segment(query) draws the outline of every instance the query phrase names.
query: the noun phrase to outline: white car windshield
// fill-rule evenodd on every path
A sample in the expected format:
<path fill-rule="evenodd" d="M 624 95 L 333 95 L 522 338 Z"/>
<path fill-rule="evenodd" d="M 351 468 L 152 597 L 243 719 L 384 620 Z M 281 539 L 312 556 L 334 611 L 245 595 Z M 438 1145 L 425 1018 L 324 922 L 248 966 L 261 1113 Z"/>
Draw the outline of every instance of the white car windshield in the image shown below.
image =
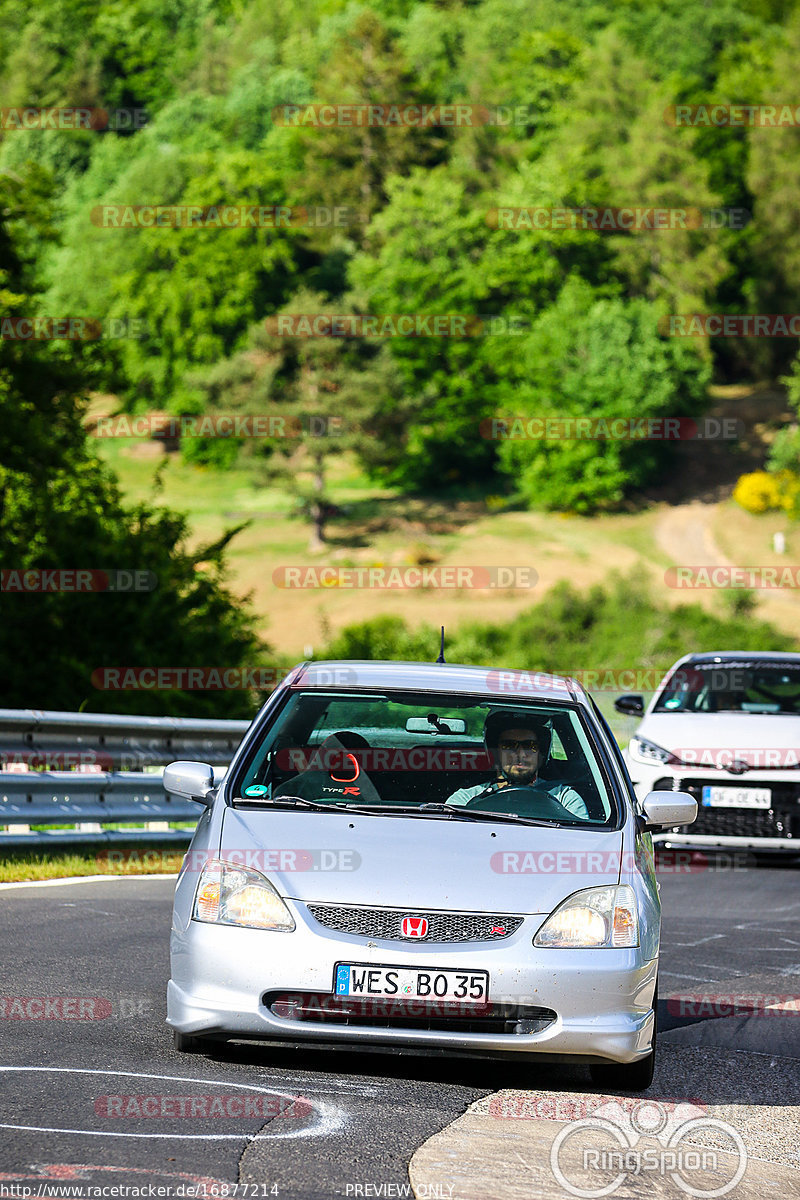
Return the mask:
<path fill-rule="evenodd" d="M 435 807 L 446 815 L 505 814 L 567 826 L 608 825 L 616 823 L 616 804 L 593 741 L 595 735 L 574 707 L 545 703 L 502 705 L 451 695 L 322 693 L 317 689 L 292 694 L 233 782 L 235 804 L 298 802 L 429 812 Z"/>
<path fill-rule="evenodd" d="M 695 662 L 686 663 L 670 677 L 654 706 L 653 712 L 742 712 L 752 714 L 800 714 L 800 662 L 759 661 L 743 659 L 709 663 Z"/>

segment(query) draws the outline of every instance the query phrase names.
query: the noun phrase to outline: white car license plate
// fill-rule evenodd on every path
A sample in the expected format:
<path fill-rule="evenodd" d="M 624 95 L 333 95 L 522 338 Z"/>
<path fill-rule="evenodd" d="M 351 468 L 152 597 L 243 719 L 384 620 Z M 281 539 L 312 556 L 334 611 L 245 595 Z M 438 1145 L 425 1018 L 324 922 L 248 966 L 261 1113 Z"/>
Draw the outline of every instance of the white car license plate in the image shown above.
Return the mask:
<path fill-rule="evenodd" d="M 702 805 L 708 807 L 733 807 L 751 809 L 769 809 L 771 805 L 771 790 L 767 788 L 740 788 L 725 786 L 704 786 L 702 790 Z"/>
<path fill-rule="evenodd" d="M 389 967 L 360 964 L 337 964 L 335 970 L 335 992 L 336 996 L 361 997 L 394 997 L 400 999 L 460 1001 L 484 1002 L 488 1000 L 489 977 L 487 972 L 450 969 Z"/>

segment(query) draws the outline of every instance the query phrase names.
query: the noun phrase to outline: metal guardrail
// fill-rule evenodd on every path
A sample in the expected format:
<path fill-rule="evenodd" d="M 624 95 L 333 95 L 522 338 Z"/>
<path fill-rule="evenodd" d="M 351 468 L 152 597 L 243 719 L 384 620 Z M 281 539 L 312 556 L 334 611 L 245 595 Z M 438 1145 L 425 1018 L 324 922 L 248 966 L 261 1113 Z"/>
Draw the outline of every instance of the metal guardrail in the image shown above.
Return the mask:
<path fill-rule="evenodd" d="M 105 768 L 117 767 L 132 770 L 180 759 L 196 759 L 216 765 L 227 764 L 251 722 L 244 720 L 219 720 L 199 718 L 154 717 L 0 708 L 0 755 L 4 759 L 21 757 L 35 762 L 37 754 L 44 763 L 63 755 L 75 756 L 76 765 L 92 758 Z"/>
<path fill-rule="evenodd" d="M 0 762 L 13 769 L 0 770 L 0 847 L 46 847 L 84 844 L 145 841 L 187 844 L 202 810 L 196 803 L 165 794 L 160 771 L 142 770 L 184 758 L 209 762 L 215 769 L 215 780 L 219 782 L 250 721 L 147 717 L 51 711 L 0 709 Z M 102 828 L 103 824 L 144 823 L 144 828 L 111 830 Z M 76 766 L 75 770 L 23 769 L 54 764 Z M 191 822 L 192 829 L 169 829 L 169 823 Z M 36 825 L 71 826 L 66 829 L 31 830 Z M 113 771 L 114 766 L 137 766 L 138 770 Z"/>

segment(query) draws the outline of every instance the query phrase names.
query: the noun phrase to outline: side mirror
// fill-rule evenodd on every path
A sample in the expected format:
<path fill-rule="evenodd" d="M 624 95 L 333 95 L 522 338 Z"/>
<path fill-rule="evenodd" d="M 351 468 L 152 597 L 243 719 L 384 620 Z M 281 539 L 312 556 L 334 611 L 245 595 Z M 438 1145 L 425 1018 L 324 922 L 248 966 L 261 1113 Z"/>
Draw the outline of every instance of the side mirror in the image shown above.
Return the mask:
<path fill-rule="evenodd" d="M 654 829 L 691 824 L 697 817 L 697 803 L 691 795 L 684 792 L 662 791 L 651 791 L 642 802 L 642 809 L 644 816 L 645 828 Z"/>
<path fill-rule="evenodd" d="M 209 798 L 215 787 L 214 770 L 209 764 L 191 761 L 176 761 L 166 766 L 163 776 L 163 785 L 166 792 L 184 798 L 195 800 L 207 805 L 210 803 Z"/>
<path fill-rule="evenodd" d="M 615 711 L 625 715 L 640 716 L 644 714 L 644 699 L 642 695 L 626 694 L 617 698 L 614 704 Z"/>

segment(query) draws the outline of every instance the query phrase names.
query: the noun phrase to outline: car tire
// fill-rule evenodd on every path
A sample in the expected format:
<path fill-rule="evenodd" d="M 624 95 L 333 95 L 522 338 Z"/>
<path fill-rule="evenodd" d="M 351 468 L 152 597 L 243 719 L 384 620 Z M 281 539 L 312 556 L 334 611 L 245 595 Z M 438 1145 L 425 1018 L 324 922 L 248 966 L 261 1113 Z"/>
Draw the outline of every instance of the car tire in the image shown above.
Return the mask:
<path fill-rule="evenodd" d="M 208 1052 L 211 1048 L 212 1042 L 208 1039 L 192 1035 L 185 1034 L 173 1028 L 173 1045 L 176 1050 L 183 1053 L 199 1053 Z"/>
<path fill-rule="evenodd" d="M 656 982 L 653 1004 L 653 1033 L 650 1053 L 644 1058 L 630 1064 L 610 1063 L 591 1065 L 590 1071 L 592 1081 L 596 1086 L 605 1090 L 629 1092 L 642 1092 L 647 1090 L 653 1082 L 656 1057 L 658 1012 L 658 983 Z"/>

